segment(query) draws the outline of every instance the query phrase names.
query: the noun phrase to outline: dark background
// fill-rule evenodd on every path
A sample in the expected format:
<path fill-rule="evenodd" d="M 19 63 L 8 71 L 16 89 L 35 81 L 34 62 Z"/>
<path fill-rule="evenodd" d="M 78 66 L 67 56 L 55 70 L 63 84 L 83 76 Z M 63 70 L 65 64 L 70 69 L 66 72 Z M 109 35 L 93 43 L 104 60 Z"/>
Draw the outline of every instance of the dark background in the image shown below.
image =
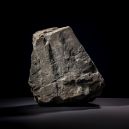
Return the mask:
<path fill-rule="evenodd" d="M 103 76 L 104 77 L 106 86 L 101 97 L 129 97 L 128 74 L 127 76 L 128 70 L 128 53 L 126 37 L 127 35 L 127 21 L 128 17 L 125 13 L 117 10 L 108 12 L 109 10 L 105 11 L 101 10 L 100 13 L 94 10 L 93 13 L 89 13 L 85 10 L 77 13 L 73 11 L 68 11 L 63 14 L 61 9 L 58 9 L 57 12 L 50 11 L 50 13 L 46 12 L 42 9 L 45 5 L 39 10 L 35 11 L 35 7 L 33 10 L 26 9 L 30 11 L 25 11 L 23 6 L 20 10 L 18 6 L 16 9 L 10 9 L 6 12 L 2 13 L 1 18 L 1 23 L 0 25 L 2 34 L 1 35 L 1 68 L 0 97 L 4 98 L 5 97 L 17 97 L 32 96 L 30 89 L 27 82 L 28 80 L 30 64 L 30 57 L 32 49 L 32 35 L 35 31 L 47 28 L 56 26 L 58 27 L 67 26 L 67 25 L 71 26 L 76 35 L 85 48 Z"/>

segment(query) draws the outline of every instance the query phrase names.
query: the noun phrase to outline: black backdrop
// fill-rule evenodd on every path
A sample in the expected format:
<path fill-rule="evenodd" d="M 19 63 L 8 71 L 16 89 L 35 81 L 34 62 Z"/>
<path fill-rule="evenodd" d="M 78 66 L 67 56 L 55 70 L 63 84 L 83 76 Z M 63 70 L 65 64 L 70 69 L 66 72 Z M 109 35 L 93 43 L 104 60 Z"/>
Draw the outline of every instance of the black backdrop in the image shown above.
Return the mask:
<path fill-rule="evenodd" d="M 105 80 L 106 86 L 103 92 L 102 97 L 129 97 L 128 89 L 128 77 L 126 74 L 128 70 L 128 51 L 126 51 L 126 46 L 127 41 L 125 39 L 126 36 L 127 20 L 126 16 L 123 14 L 111 12 L 109 13 L 103 13 L 99 14 L 95 13 L 91 14 L 84 13 L 80 15 L 75 13 L 58 14 L 54 13 L 46 14 L 43 10 L 40 14 L 34 11 L 29 13 L 16 10 L 14 11 L 9 10 L 7 13 L 2 15 L 1 22 L 2 22 L 0 26 L 2 34 L 1 37 L 1 73 L 0 96 L 3 97 L 17 97 L 32 96 L 30 89 L 27 82 L 28 80 L 30 64 L 30 57 L 32 49 L 32 35 L 35 31 L 55 26 L 60 27 L 68 25 L 72 27 L 76 35 L 85 48 L 103 76 Z"/>

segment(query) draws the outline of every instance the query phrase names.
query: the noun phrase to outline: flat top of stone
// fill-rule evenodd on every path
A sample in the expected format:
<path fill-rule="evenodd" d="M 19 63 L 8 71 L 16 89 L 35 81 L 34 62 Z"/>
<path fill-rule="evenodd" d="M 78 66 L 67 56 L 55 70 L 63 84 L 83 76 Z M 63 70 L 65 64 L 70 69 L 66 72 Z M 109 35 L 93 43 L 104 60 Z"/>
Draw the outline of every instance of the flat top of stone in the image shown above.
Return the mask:
<path fill-rule="evenodd" d="M 41 30 L 36 32 L 33 34 L 33 38 L 37 40 L 38 39 L 42 36 L 47 35 L 51 35 L 57 32 L 58 32 L 62 31 L 66 29 L 70 29 L 70 26 L 65 26 L 67 27 L 60 27 L 62 28 L 54 27 L 50 28 Z"/>
<path fill-rule="evenodd" d="M 62 30 L 70 29 L 70 26 L 68 26 L 64 27 L 58 28 L 54 30 L 47 33 L 47 35 L 51 35 L 57 32 L 64 31 Z"/>

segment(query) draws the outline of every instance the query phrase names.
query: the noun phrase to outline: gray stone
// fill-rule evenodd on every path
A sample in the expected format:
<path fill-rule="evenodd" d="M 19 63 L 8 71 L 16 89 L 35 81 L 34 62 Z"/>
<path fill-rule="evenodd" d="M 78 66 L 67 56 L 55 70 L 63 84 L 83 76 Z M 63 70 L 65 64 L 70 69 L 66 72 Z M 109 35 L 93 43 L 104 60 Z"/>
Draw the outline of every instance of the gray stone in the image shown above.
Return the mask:
<path fill-rule="evenodd" d="M 57 102 L 75 101 L 79 101 L 85 98 L 88 102 L 89 101 L 93 99 L 100 94 L 103 88 L 104 81 L 101 75 L 93 62 L 87 53 L 84 48 L 80 43 L 72 30 L 69 26 L 65 27 L 59 28 L 56 27 L 43 30 L 39 31 L 33 34 L 33 50 L 31 56 L 31 64 L 29 80 L 29 85 L 31 86 L 31 90 L 38 103 Z"/>

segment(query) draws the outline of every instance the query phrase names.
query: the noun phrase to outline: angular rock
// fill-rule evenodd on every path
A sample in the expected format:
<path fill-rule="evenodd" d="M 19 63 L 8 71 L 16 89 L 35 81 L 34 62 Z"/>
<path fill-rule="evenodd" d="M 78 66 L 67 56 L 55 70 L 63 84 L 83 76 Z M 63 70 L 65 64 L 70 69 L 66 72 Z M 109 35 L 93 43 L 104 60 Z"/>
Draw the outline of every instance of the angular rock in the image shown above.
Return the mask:
<path fill-rule="evenodd" d="M 78 40 L 75 35 L 71 28 L 68 25 L 67 27 L 57 28 L 57 27 L 46 29 L 41 31 L 37 31 L 37 32 L 33 34 L 33 50 L 31 56 L 31 64 L 29 80 L 28 82 L 31 87 L 32 92 L 38 103 L 42 103 L 53 102 L 57 103 L 70 101 L 79 101 L 83 99 L 89 101 L 93 99 L 100 94 L 102 90 L 104 85 L 103 86 L 104 81 L 101 75 L 93 62 L 87 53 L 84 48 Z"/>

